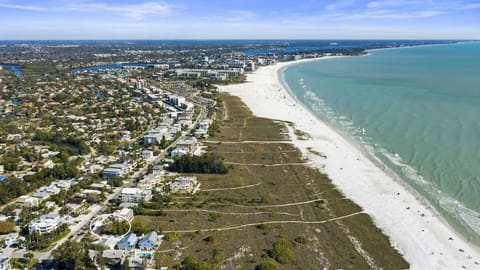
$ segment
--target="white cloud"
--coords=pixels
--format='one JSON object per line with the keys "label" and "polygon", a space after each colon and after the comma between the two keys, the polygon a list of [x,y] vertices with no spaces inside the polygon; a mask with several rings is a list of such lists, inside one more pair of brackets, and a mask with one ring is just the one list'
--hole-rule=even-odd
{"label": "white cloud", "polygon": [[0,8],[15,9],[23,10],[36,11],[40,11],[44,10],[43,8],[35,6],[29,5],[24,5],[14,4],[2,2],[0,2]]}
{"label": "white cloud", "polygon": [[377,2],[369,2],[368,4],[367,2],[367,7],[370,8],[375,8],[379,6],[379,3]]}
{"label": "white cloud", "polygon": [[101,3],[87,4],[86,7],[92,9],[100,10],[108,12],[112,12],[135,18],[141,18],[149,16],[167,16],[172,14],[174,10],[174,7],[168,4],[152,2],[145,2],[145,3],[126,5],[113,5]]}

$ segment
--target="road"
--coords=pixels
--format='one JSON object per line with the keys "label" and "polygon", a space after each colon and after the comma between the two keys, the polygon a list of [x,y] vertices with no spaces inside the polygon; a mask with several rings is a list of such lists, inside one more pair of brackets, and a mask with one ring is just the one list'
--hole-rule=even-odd
{"label": "road", "polygon": [[[52,259],[52,251],[56,249],[65,242],[70,239],[80,240],[85,235],[89,229],[89,224],[92,219],[106,210],[108,206],[108,202],[112,199],[117,198],[123,187],[131,186],[135,181],[146,173],[150,164],[156,164],[164,158],[170,149],[174,148],[179,141],[184,139],[189,134],[197,127],[198,123],[206,118],[206,107],[202,104],[201,110],[191,127],[164,149],[164,151],[153,160],[146,163],[145,166],[140,169],[131,176],[125,184],[120,187],[115,188],[112,193],[108,194],[105,201],[100,204],[89,207],[89,213],[86,215],[82,215],[76,218],[70,218],[68,222],[73,223],[70,227],[71,231],[67,236],[55,243],[54,247],[47,252],[33,252],[36,258],[42,261]],[[22,258],[27,251],[23,250],[16,250],[12,248],[9,248],[5,250],[12,258]],[[9,204],[15,203],[15,200],[3,206],[2,208]]]}
{"label": "road", "polygon": [[149,164],[155,164],[159,162],[165,157],[169,150],[176,146],[177,143],[193,131],[200,121],[204,120],[206,116],[205,108],[201,106],[201,110],[197,118],[191,127],[168,146],[164,150],[164,151],[153,160],[146,163],[146,165],[133,174],[125,184],[121,187],[114,189],[113,193],[109,194],[106,199],[101,205],[95,205],[89,208],[90,212],[89,215],[77,217],[80,221],[79,223],[71,227],[71,232],[64,238],[56,243],[54,247],[50,251],[42,253],[35,253],[35,257],[41,260],[51,259],[51,251],[55,250],[59,246],[69,239],[79,240],[89,229],[89,224],[92,219],[102,213],[107,209],[109,200],[117,198],[123,187],[131,186],[135,181],[147,172]]}

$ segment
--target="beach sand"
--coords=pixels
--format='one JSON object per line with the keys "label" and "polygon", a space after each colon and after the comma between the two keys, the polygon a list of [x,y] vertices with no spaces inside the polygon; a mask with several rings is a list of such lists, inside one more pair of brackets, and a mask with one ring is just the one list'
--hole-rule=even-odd
{"label": "beach sand", "polygon": [[[296,128],[309,134],[311,138],[307,140],[298,139],[291,130],[292,143],[298,147],[306,157],[312,161],[312,165],[318,168],[329,176],[337,187],[347,196],[363,208],[372,218],[377,226],[391,239],[392,245],[402,253],[410,264],[412,269],[480,269],[480,249],[467,241],[450,227],[425,200],[390,173],[386,172],[384,167],[374,161],[363,152],[313,115],[290,95],[280,82],[279,71],[288,65],[310,60],[302,60],[295,62],[286,62],[261,68],[254,73],[248,74],[246,83],[234,85],[220,86],[220,90],[240,97],[256,116],[293,122]],[[318,152],[325,154],[327,159],[313,153]],[[320,59],[326,59],[332,57],[325,57]]]}

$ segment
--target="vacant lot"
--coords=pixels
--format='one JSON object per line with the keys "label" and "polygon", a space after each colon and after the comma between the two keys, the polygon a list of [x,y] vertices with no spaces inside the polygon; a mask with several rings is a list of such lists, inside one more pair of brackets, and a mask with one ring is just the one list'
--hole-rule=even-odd
{"label": "vacant lot", "polygon": [[[150,228],[167,232],[171,239],[162,244],[158,257],[163,265],[172,266],[178,265],[186,256],[194,256],[200,261],[204,261],[225,269],[254,269],[257,264],[269,259],[268,252],[279,239],[286,239],[293,254],[285,264],[279,264],[279,269],[381,269],[407,269],[408,265],[400,254],[390,246],[389,241],[358,206],[343,196],[325,175],[307,166],[309,162],[302,158],[300,152],[287,142],[286,123],[253,117],[249,110],[238,98],[225,95],[223,99],[224,107],[216,114],[222,121],[220,132],[205,143],[211,151],[223,156],[230,169],[227,175],[197,175],[202,183],[202,191],[192,197],[177,197],[171,207],[163,209],[165,215],[156,217],[142,216],[135,217]],[[237,268],[226,268],[233,265]]]}

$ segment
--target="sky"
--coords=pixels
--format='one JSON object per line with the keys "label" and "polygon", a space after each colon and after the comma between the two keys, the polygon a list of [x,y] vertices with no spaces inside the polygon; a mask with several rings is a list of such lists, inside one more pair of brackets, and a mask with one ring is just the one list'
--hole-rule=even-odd
{"label": "sky", "polygon": [[118,0],[0,0],[0,40],[99,39],[103,40],[112,39],[480,39],[480,1],[464,0],[374,0],[370,1],[350,0],[166,0],[138,0],[134,1]]}

